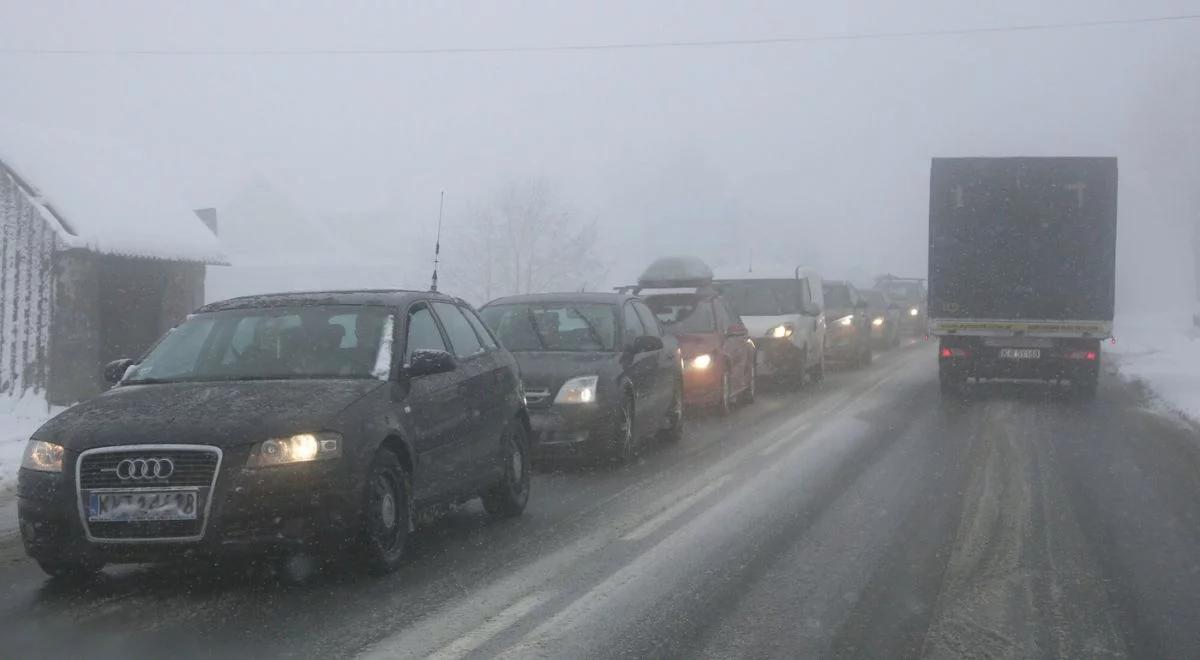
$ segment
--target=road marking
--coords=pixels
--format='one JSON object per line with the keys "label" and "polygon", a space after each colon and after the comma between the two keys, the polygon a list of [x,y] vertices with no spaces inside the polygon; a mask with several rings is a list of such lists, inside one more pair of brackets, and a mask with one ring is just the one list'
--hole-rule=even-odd
{"label": "road marking", "polygon": [[812,423],[804,423],[797,427],[791,432],[776,440],[759,452],[759,456],[769,456],[800,436],[806,433],[811,427]]}
{"label": "road marking", "polygon": [[425,657],[430,660],[461,660],[476,651],[493,638],[513,625],[530,613],[550,600],[553,594],[549,592],[535,592],[513,603],[486,620],[479,626],[464,633],[454,641],[430,654],[409,654],[398,648],[388,645],[377,647],[361,658],[369,658]]}
{"label": "road marking", "polygon": [[704,487],[682,498],[660,513],[623,536],[621,540],[635,541],[644,539],[675,518],[683,513],[695,503],[726,484],[732,478],[732,474],[727,473]]}

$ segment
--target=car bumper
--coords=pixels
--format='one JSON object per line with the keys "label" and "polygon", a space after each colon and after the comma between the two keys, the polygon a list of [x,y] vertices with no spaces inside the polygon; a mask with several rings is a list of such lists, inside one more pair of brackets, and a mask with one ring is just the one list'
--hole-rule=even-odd
{"label": "car bumper", "polygon": [[846,331],[842,332],[829,332],[826,347],[826,359],[837,361],[847,360],[852,361],[858,359],[863,349],[863,341],[855,332]]}
{"label": "car bumper", "polygon": [[531,454],[535,460],[581,458],[598,456],[609,450],[618,411],[608,406],[581,404],[577,405],[554,405],[544,408],[530,408],[529,413],[533,436]]}
{"label": "car bumper", "polygon": [[159,540],[151,533],[134,538],[88,539],[72,470],[57,474],[21,470],[18,485],[18,519],[27,555],[40,560],[93,560],[111,563],[165,561],[180,558],[293,551],[308,546],[344,546],[354,541],[361,526],[362,489],[350,478],[340,460],[251,471],[222,467],[218,474],[201,538],[193,541]]}
{"label": "car bumper", "polygon": [[757,347],[756,360],[756,370],[758,376],[794,375],[802,372],[805,367],[805,357],[803,351],[788,339],[776,338],[756,338],[754,343]]}
{"label": "car bumper", "polygon": [[723,370],[713,364],[709,369],[702,369],[685,368],[683,380],[683,402],[685,406],[698,407],[717,405],[721,403],[722,393],[722,380]]}

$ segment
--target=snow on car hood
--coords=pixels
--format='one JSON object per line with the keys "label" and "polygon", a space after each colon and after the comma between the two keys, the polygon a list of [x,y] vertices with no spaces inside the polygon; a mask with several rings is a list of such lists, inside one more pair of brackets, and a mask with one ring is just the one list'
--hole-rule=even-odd
{"label": "snow on car hood", "polygon": [[201,444],[229,447],[258,442],[268,438],[319,430],[341,411],[384,383],[373,379],[354,380],[303,380],[281,381],[191,382],[121,386],[69,408],[43,425],[33,436],[39,439],[56,443],[75,451],[104,446],[162,443]]}

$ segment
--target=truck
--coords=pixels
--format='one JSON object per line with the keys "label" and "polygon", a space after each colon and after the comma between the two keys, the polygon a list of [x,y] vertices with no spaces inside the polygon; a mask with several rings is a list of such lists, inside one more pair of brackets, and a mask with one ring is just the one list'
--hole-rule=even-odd
{"label": "truck", "polygon": [[1112,336],[1115,296],[1118,170],[1116,158],[1051,157],[1047,158],[934,158],[931,165],[928,260],[928,296],[929,334],[938,338],[939,377],[943,394],[960,394],[969,379],[1030,379],[1067,384],[1083,398],[1094,398],[1099,381],[1102,341]]}

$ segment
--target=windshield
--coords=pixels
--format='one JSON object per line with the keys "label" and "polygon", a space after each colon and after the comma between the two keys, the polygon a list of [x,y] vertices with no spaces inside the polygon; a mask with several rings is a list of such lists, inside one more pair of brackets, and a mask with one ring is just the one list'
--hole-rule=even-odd
{"label": "windshield", "polygon": [[745,280],[723,282],[719,285],[723,296],[731,305],[739,316],[776,316],[799,313],[802,287],[799,280]]}
{"label": "windshield", "polygon": [[716,327],[713,306],[709,300],[693,294],[671,294],[669,295],[654,295],[645,297],[644,301],[653,312],[667,331],[673,334],[702,333],[716,332]]}
{"label": "windshield", "polygon": [[878,308],[886,306],[888,302],[885,297],[881,292],[873,290],[864,290],[859,292],[871,308]]}
{"label": "windshield", "polygon": [[850,296],[848,287],[844,285],[834,284],[824,284],[823,289],[824,299],[825,303],[828,308],[846,308],[850,306]]}
{"label": "windshield", "polygon": [[391,318],[385,308],[350,306],[306,307],[262,309],[239,309],[195,315],[168,333],[125,378],[125,383],[215,380],[244,380],[310,378],[367,378],[375,376],[383,333]]}
{"label": "windshield", "polygon": [[560,303],[499,304],[487,306],[481,312],[482,319],[496,335],[498,340],[511,351],[613,351],[615,346],[617,308],[612,304]]}
{"label": "windshield", "polygon": [[892,297],[902,301],[911,302],[917,302],[922,298],[923,294],[921,284],[914,282],[903,282],[893,281],[881,283],[880,287]]}

